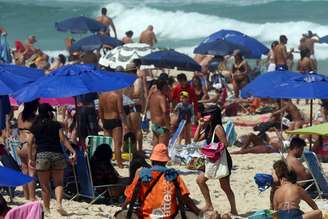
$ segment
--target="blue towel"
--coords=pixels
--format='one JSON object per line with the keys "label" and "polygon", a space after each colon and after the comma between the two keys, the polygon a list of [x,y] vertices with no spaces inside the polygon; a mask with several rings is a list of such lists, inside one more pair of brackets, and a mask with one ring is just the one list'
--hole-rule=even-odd
{"label": "blue towel", "polygon": [[154,171],[164,173],[164,176],[166,180],[171,182],[175,180],[178,175],[178,173],[175,169],[169,168],[162,166],[155,165],[151,168],[142,168],[140,172],[140,177],[143,183],[147,183],[151,181],[152,179],[152,172]]}
{"label": "blue towel", "polygon": [[7,41],[6,34],[2,33],[0,36],[0,58],[3,62],[7,63],[11,63],[12,61],[11,52],[10,54],[10,49],[9,45]]}

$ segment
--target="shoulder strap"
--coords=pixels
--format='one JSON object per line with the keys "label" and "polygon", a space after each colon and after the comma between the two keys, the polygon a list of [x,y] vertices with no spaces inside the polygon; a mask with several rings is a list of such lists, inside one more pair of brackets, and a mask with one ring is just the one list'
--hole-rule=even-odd
{"label": "shoulder strap", "polygon": [[146,200],[147,197],[157,183],[161,177],[161,176],[165,173],[161,172],[158,177],[157,177],[149,188],[145,193],[143,200]]}
{"label": "shoulder strap", "polygon": [[217,126],[216,126],[213,132],[212,136],[211,143],[214,143],[214,140],[216,133]]}
{"label": "shoulder strap", "polygon": [[182,219],[187,219],[185,210],[184,205],[182,200],[182,196],[180,188],[176,178],[173,182],[175,186],[177,194],[178,204],[181,216]]}

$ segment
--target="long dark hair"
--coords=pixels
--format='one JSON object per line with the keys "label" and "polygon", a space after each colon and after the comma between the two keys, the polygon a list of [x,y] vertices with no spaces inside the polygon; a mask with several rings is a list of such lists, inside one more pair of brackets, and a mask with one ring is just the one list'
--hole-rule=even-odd
{"label": "long dark hair", "polygon": [[39,99],[35,99],[37,100],[32,100],[34,101],[24,103],[24,108],[22,112],[22,118],[23,122],[26,121],[30,121],[34,119],[36,115],[36,111],[38,110],[39,103]]}
{"label": "long dark hair", "polygon": [[47,113],[39,113],[38,117],[37,115],[32,125],[34,130],[38,130],[42,133],[47,134],[48,130],[49,123],[51,122],[53,118],[53,114],[51,112]]}
{"label": "long dark hair", "polygon": [[[210,143],[212,138],[213,132],[214,134],[215,129],[218,125],[222,126],[222,122],[221,109],[217,106],[215,106],[208,109],[204,112],[204,116],[208,115],[212,116],[211,117],[209,124],[206,126],[205,131],[205,138],[208,144],[209,143]],[[215,139],[215,143],[218,140],[216,136],[215,135],[214,141]]]}

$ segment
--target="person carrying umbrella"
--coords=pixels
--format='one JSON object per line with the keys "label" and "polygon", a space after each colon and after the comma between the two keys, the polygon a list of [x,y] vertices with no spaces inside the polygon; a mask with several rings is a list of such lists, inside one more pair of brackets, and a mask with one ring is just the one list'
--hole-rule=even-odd
{"label": "person carrying umbrella", "polygon": [[110,35],[110,28],[108,27],[111,27],[114,33],[115,38],[117,38],[117,34],[115,26],[112,19],[111,18],[107,16],[107,10],[106,8],[102,8],[101,11],[101,16],[98,16],[96,19],[98,22],[106,26],[107,28],[108,29],[101,31],[106,35]]}

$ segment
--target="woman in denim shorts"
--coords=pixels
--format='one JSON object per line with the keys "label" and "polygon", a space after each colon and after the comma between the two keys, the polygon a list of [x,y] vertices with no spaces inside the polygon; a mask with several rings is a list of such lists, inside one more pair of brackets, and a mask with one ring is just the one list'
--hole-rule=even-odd
{"label": "woman in denim shorts", "polygon": [[[45,212],[47,215],[50,211],[50,197],[49,182],[52,177],[55,187],[55,191],[57,210],[62,216],[67,215],[62,206],[63,188],[64,169],[66,163],[61,143],[68,149],[74,162],[76,158],[76,153],[64,135],[61,124],[58,122],[53,120],[53,111],[56,111],[48,104],[44,103],[39,105],[39,113],[32,125],[31,130],[32,135],[29,139],[29,154],[29,166],[30,166],[36,169],[38,177],[40,181],[42,192],[42,196]],[[34,142],[36,146],[36,156],[32,157],[32,146]]]}

